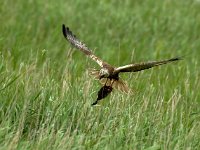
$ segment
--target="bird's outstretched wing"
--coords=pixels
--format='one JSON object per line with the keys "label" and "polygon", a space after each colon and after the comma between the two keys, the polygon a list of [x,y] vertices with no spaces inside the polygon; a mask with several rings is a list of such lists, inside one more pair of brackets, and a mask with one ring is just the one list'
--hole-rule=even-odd
{"label": "bird's outstretched wing", "polygon": [[114,70],[118,73],[121,72],[136,72],[147,69],[157,66],[165,64],[176,61],[181,60],[181,57],[175,57],[177,58],[167,59],[169,60],[154,61],[147,62],[141,63],[131,64],[119,67]]}
{"label": "bird's outstretched wing", "polygon": [[93,54],[92,53],[88,47],[83,43],[77,39],[75,35],[74,35],[67,26],[66,28],[64,24],[63,23],[62,30],[64,36],[71,44],[72,45],[83,52],[85,54],[95,61],[96,62],[102,67],[105,66],[103,65],[107,63],[103,61],[99,58]]}

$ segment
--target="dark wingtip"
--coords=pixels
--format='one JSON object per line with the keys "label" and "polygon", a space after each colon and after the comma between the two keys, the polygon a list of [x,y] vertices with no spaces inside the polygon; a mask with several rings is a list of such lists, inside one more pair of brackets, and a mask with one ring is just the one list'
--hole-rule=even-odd
{"label": "dark wingtip", "polygon": [[170,61],[176,61],[183,60],[183,57],[177,57],[170,59]]}
{"label": "dark wingtip", "polygon": [[67,37],[66,28],[64,24],[62,26],[62,31],[65,38]]}
{"label": "dark wingtip", "polygon": [[65,38],[67,38],[67,35],[70,35],[75,37],[69,29],[69,27],[66,27],[63,23],[62,27],[62,31]]}

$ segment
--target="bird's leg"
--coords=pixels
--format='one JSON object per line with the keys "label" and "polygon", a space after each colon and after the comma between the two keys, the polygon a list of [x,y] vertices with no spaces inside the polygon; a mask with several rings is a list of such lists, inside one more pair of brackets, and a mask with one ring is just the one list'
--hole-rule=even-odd
{"label": "bird's leg", "polygon": [[105,82],[104,86],[106,86],[108,79],[109,78],[106,78],[106,82]]}
{"label": "bird's leg", "polygon": [[111,88],[113,84],[115,80],[114,79],[111,83]]}

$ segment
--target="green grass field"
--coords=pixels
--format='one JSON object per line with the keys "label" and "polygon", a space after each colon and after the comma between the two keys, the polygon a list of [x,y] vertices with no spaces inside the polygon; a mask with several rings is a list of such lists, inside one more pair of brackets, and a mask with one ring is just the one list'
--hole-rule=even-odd
{"label": "green grass field", "polygon": [[[40,0],[32,1],[21,0],[9,1],[1,0],[0,5],[0,134],[0,150],[15,149],[23,150],[27,149],[36,150],[51,149],[55,150],[66,149],[130,149],[163,150],[179,149],[196,150],[200,149],[200,30],[200,0],[194,0],[126,0],[118,2],[114,0],[109,1],[105,0],[100,1],[78,0],[45,1]],[[96,55],[115,66],[123,65],[135,62],[166,59],[178,56],[185,56],[183,61],[135,73],[122,74],[122,77],[135,92],[129,95],[115,91],[96,107],[91,107],[92,102],[96,101],[97,93],[101,86],[97,81],[92,79],[88,74],[87,68],[98,68],[98,65],[70,46],[64,38],[61,31],[63,23],[68,26],[75,34],[91,48]]]}

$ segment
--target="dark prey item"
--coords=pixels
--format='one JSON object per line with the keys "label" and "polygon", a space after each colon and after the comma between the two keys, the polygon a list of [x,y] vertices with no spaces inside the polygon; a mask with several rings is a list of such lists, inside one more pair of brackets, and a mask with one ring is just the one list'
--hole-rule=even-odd
{"label": "dark prey item", "polygon": [[97,100],[91,105],[95,105],[99,102],[98,101],[103,99],[109,95],[112,91],[113,88],[111,87],[113,86],[109,86],[105,85],[98,91],[98,95]]}

